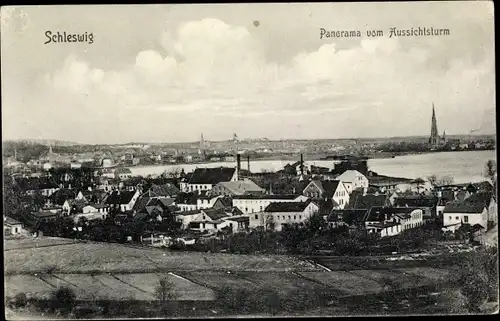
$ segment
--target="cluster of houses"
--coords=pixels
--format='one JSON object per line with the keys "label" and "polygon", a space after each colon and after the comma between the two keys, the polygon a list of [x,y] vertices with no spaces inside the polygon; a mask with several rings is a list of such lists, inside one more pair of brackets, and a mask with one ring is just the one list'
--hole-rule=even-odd
{"label": "cluster of houses", "polygon": [[[38,190],[46,200],[44,207],[31,213],[30,218],[35,221],[50,220],[60,216],[72,217],[76,223],[86,220],[105,219],[113,212],[116,217],[127,216],[137,220],[162,220],[167,216],[174,216],[184,229],[203,232],[246,231],[257,228],[280,231],[287,225],[302,224],[314,214],[320,214],[332,227],[345,226],[354,229],[364,229],[371,233],[377,233],[383,237],[396,235],[406,230],[420,227],[428,220],[442,219],[444,231],[454,231],[464,224],[469,224],[475,228],[485,230],[492,224],[497,224],[496,201],[492,184],[488,182],[461,185],[433,186],[428,182],[380,175],[367,171],[366,175],[355,169],[348,169],[336,175],[318,170],[316,174],[301,161],[295,167],[295,179],[300,182],[301,188],[290,194],[276,194],[256,184],[250,172],[241,170],[239,164],[235,167],[199,168],[190,173],[181,172],[179,178],[166,183],[154,184],[145,188],[146,184],[130,184],[131,170],[118,168],[101,170],[98,185],[81,190],[64,188],[41,178],[32,178],[32,184],[23,185],[24,194],[32,195]],[[14,228],[12,221],[9,225],[12,233]]]}

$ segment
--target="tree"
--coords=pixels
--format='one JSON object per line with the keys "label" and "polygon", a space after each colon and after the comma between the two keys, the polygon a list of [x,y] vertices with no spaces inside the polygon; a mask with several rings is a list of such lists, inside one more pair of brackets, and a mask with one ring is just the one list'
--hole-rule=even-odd
{"label": "tree", "polygon": [[484,175],[491,180],[492,183],[493,181],[494,183],[497,170],[496,167],[496,162],[493,160],[488,160],[486,164],[486,169]]}
{"label": "tree", "polygon": [[173,291],[174,287],[172,283],[165,277],[159,279],[158,284],[155,289],[155,296],[160,302],[163,310],[165,311],[167,303],[175,298],[175,295]]}
{"label": "tree", "polygon": [[415,185],[416,183],[417,188],[417,192],[420,193],[420,188],[421,188],[424,183],[425,185],[425,180],[419,177],[420,178],[416,178],[413,182]]}
{"label": "tree", "polygon": [[320,233],[328,228],[328,225],[324,218],[317,212],[310,217],[305,221],[304,225],[306,230],[311,237],[319,233]]}
{"label": "tree", "polygon": [[438,180],[437,176],[434,174],[429,176],[428,175],[427,179],[430,183],[432,186],[436,186],[436,184]]}
{"label": "tree", "polygon": [[489,300],[494,301],[498,301],[498,256],[497,247],[489,249],[485,249],[470,253],[466,256],[462,262],[455,267],[454,273],[450,273],[448,282],[453,287],[459,290],[462,295],[466,298],[466,308],[471,313],[478,313],[482,304]]}
{"label": "tree", "polygon": [[265,226],[266,230],[271,230],[272,232],[275,228],[275,224],[276,225],[274,220],[274,216],[271,214],[270,214],[265,217]]}
{"label": "tree", "polygon": [[23,292],[16,294],[16,296],[14,298],[14,305],[17,307],[25,307],[27,303],[27,295]]}
{"label": "tree", "polygon": [[67,287],[61,287],[53,291],[52,296],[52,301],[55,305],[55,307],[60,309],[64,311],[70,311],[73,307],[75,303],[76,296],[74,292],[71,288]]}

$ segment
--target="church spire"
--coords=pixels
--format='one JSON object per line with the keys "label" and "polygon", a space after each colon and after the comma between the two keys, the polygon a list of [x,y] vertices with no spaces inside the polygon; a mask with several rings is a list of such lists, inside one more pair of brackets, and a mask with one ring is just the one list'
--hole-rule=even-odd
{"label": "church spire", "polygon": [[439,136],[438,132],[437,123],[436,119],[434,101],[432,104],[432,118],[431,131],[431,135],[429,141],[429,142],[432,147],[437,147],[435,146],[439,145]]}

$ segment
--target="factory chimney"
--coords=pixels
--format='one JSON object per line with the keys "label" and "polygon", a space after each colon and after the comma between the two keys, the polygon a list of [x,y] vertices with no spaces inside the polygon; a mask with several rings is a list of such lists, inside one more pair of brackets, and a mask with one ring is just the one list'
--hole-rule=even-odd
{"label": "factory chimney", "polygon": [[300,157],[300,169],[301,173],[299,174],[303,175],[304,173],[304,165],[303,158],[303,154],[301,154]]}
{"label": "factory chimney", "polygon": [[237,173],[238,179],[239,179],[241,167],[241,155],[239,154],[236,155],[237,163]]}
{"label": "factory chimney", "polygon": [[248,154],[247,159],[247,169],[250,174],[250,157]]}

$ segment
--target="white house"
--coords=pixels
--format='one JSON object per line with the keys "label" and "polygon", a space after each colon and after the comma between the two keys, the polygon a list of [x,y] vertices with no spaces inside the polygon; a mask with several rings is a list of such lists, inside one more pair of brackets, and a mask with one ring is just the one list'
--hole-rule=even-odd
{"label": "white house", "polygon": [[400,223],[394,222],[378,222],[372,224],[368,226],[366,226],[366,230],[370,233],[379,233],[380,237],[385,237],[394,236],[402,232],[402,227]]}
{"label": "white house", "polygon": [[203,191],[207,191],[212,189],[216,185],[221,182],[238,181],[238,173],[236,168],[220,167],[218,168],[197,168],[192,174],[187,181],[181,183],[181,191],[186,192]]}
{"label": "white house", "polygon": [[263,212],[253,214],[249,215],[249,227],[252,228],[261,227],[278,231],[281,231],[285,225],[298,224],[302,224],[315,213],[319,212],[319,206],[313,202],[309,201],[303,202],[282,202],[270,203]]}
{"label": "white house", "polygon": [[4,234],[11,235],[18,235],[24,233],[23,224],[18,221],[9,217],[4,216]]}
{"label": "white house", "polygon": [[107,216],[110,210],[110,206],[106,204],[88,204],[82,208],[82,212],[85,214],[92,213],[96,213]]}
{"label": "white house", "polygon": [[115,174],[113,169],[109,168],[104,168],[102,171],[101,177],[103,177],[111,179],[115,178]]}
{"label": "white house", "polygon": [[182,222],[182,228],[200,231],[208,231],[215,232],[220,230],[229,226],[232,230],[235,224],[231,221],[224,220],[224,218],[230,217],[230,214],[223,210],[208,208],[210,209],[205,209],[187,212],[176,213],[176,219],[180,222]]}
{"label": "white house", "polygon": [[390,207],[371,207],[366,215],[365,224],[365,228],[370,232],[380,233],[381,237],[396,235],[407,229],[417,228],[423,225],[423,213],[422,209],[414,208],[408,208],[404,207],[400,208]]}
{"label": "white house", "polygon": [[188,210],[180,212],[175,213],[176,220],[182,224],[181,227],[183,229],[188,229],[192,221],[196,221],[201,219],[201,211],[196,209],[192,210]]}
{"label": "white house", "polygon": [[443,230],[455,232],[462,224],[469,224],[473,226],[477,224],[481,225],[485,229],[487,228],[488,216],[488,209],[484,203],[451,202],[446,205],[443,214]]}
{"label": "white house", "polygon": [[117,190],[112,192],[111,194],[107,196],[104,203],[110,206],[110,208],[116,208],[123,212],[127,211],[131,211],[136,202],[140,195],[139,190],[131,191],[121,191]]}
{"label": "white house", "polygon": [[418,209],[414,208],[410,209],[406,212],[394,214],[396,215],[393,218],[394,221],[400,223],[401,225],[401,230],[403,231],[409,229],[416,228],[421,226],[424,224],[423,215],[424,215],[422,209]]}
{"label": "white house", "polygon": [[343,209],[349,202],[349,193],[346,187],[342,181],[338,180],[313,180],[303,189],[303,195],[313,199],[322,199],[326,198],[331,199],[337,204],[339,209]]}
{"label": "white house", "polygon": [[201,196],[197,198],[197,209],[203,209],[212,208],[217,200],[224,196]]}
{"label": "white house", "polygon": [[72,169],[80,169],[82,167],[82,163],[78,162],[71,162],[70,167]]}
{"label": "white house", "polygon": [[45,162],[42,166],[43,170],[49,171],[47,170],[49,170],[53,167],[51,163],[49,162]]}
{"label": "white house", "polygon": [[336,179],[341,181],[345,183],[350,181],[351,185],[352,186],[347,186],[348,188],[348,192],[350,193],[355,189],[362,189],[365,193],[368,188],[369,184],[368,178],[357,170],[346,170],[346,171],[337,177]]}
{"label": "white house", "polygon": [[229,222],[229,226],[232,230],[233,234],[234,233],[241,231],[245,231],[249,229],[249,217],[247,216],[230,216],[222,219]]}
{"label": "white house", "polygon": [[118,179],[122,180],[133,177],[132,176],[132,173],[130,169],[128,168],[118,168],[114,171],[115,177],[116,178],[120,178]]}
{"label": "white house", "polygon": [[303,195],[266,195],[247,195],[235,196],[232,201],[232,205],[240,210],[243,214],[247,214],[259,212],[263,212],[266,207],[271,203],[288,202],[305,202],[309,198]]}
{"label": "white house", "polygon": [[113,159],[109,158],[103,158],[101,161],[101,166],[105,168],[113,167],[114,166],[114,162]]}
{"label": "white house", "polygon": [[67,199],[62,206],[62,210],[65,216],[66,215],[71,215],[73,214],[82,212],[83,207],[87,205],[87,201],[83,199],[75,200],[77,199]]}

